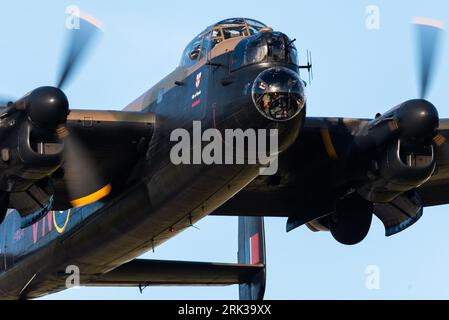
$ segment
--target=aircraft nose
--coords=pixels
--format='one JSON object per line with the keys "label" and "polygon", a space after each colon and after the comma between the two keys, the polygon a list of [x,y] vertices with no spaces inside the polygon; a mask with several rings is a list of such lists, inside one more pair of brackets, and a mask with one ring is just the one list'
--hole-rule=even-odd
{"label": "aircraft nose", "polygon": [[305,106],[306,101],[304,91],[304,83],[296,72],[284,67],[275,67],[266,70],[259,74],[254,82],[252,89],[252,96],[254,104],[260,113],[267,118],[273,121],[288,121],[296,117],[302,110]]}

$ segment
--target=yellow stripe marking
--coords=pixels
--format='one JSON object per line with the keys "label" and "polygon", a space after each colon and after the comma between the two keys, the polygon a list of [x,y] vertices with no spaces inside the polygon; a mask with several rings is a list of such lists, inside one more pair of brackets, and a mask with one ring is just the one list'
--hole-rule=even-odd
{"label": "yellow stripe marking", "polygon": [[446,142],[446,138],[443,135],[439,134],[438,135],[433,138],[435,139],[433,139],[437,146],[441,146],[442,145]]}
{"label": "yellow stripe marking", "polygon": [[338,158],[338,156],[333,144],[330,134],[329,129],[327,128],[323,128],[321,131],[321,133],[324,145],[327,153],[329,157],[333,160],[337,160]]}
{"label": "yellow stripe marking", "polygon": [[84,206],[97,201],[100,200],[105,197],[111,192],[112,188],[111,184],[107,185],[101,189],[87,196],[74,200],[71,201],[71,205],[74,207],[79,207]]}
{"label": "yellow stripe marking", "polygon": [[57,224],[56,219],[56,215],[55,211],[51,212],[53,213],[53,224],[59,234],[62,234],[65,230],[68,224],[70,216],[71,211],[70,208],[67,212],[66,217],[66,219],[63,226],[62,227]]}
{"label": "yellow stripe marking", "polygon": [[56,129],[56,131],[57,135],[59,139],[63,139],[69,135],[69,132],[66,127],[63,126]]}

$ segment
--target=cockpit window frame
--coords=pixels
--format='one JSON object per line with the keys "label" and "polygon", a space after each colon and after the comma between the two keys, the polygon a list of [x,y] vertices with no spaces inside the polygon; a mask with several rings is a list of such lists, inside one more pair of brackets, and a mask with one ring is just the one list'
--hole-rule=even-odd
{"label": "cockpit window frame", "polygon": [[[253,19],[245,18],[245,21],[247,25],[253,25],[257,27],[263,28],[267,28],[268,26],[261,22],[257,20]],[[248,21],[252,22],[253,23],[248,23]]]}
{"label": "cockpit window frame", "polygon": [[[192,40],[185,49],[180,64],[183,67],[190,68],[195,65],[217,45],[229,39],[242,38],[248,37],[254,34],[249,27],[251,26],[257,30],[260,30],[264,28],[269,28],[263,23],[254,19],[242,18],[229,18],[221,21],[207,28]],[[224,30],[227,28],[237,28],[239,27],[243,27],[245,31],[240,36],[225,38],[225,34]],[[187,60],[187,55],[193,51],[193,45],[200,40],[200,53],[195,62]],[[214,31],[218,31],[218,36],[210,37],[207,49],[204,47],[206,38],[208,34],[212,34]]]}
{"label": "cockpit window frame", "polygon": [[[190,68],[197,64],[201,58],[201,54],[204,40],[203,34],[200,34],[191,41],[186,47],[183,53],[183,55],[181,59],[180,66],[183,66],[187,68]],[[190,54],[196,47],[198,47],[199,53],[198,57],[195,59],[191,59]]]}
{"label": "cockpit window frame", "polygon": [[269,28],[265,24],[259,21],[254,19],[244,18],[231,18],[229,19],[223,20],[212,26],[208,29],[215,30],[221,30],[222,37],[221,41],[227,40],[224,35],[224,29],[229,28],[244,27],[246,31],[241,37],[247,37],[252,35],[250,27],[251,26],[257,30],[262,30],[260,29]]}

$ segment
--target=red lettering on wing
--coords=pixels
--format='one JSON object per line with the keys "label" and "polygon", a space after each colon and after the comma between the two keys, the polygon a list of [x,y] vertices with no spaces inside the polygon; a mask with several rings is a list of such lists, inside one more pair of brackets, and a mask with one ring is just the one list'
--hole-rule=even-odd
{"label": "red lettering on wing", "polygon": [[16,242],[21,240],[23,238],[24,234],[24,230],[22,229],[21,229],[17,231],[14,236],[14,241],[16,241]]}
{"label": "red lettering on wing", "polygon": [[39,223],[37,222],[35,223],[34,223],[32,227],[33,237],[33,244],[37,242],[38,231]]}
{"label": "red lettering on wing", "polygon": [[47,217],[48,231],[51,232],[52,230],[53,224],[52,222],[53,212],[49,212],[47,215]]}
{"label": "red lettering on wing", "polygon": [[199,105],[201,101],[200,99],[196,101],[192,104],[192,108],[193,108]]}
{"label": "red lettering on wing", "polygon": [[42,229],[41,227],[42,231],[42,237],[46,236],[45,235],[45,218],[42,222]]}

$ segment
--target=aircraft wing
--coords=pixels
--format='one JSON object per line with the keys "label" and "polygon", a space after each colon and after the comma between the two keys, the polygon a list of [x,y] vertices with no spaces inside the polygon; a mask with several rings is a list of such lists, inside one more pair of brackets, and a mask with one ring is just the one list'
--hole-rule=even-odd
{"label": "aircraft wing", "polygon": [[[64,160],[63,167],[53,175],[54,201],[53,210],[65,210],[71,207],[84,205],[95,201],[107,194],[114,188],[119,187],[118,182],[127,181],[132,169],[145,152],[152,134],[156,116],[152,113],[138,112],[85,110],[71,110],[67,122],[67,136],[64,142],[68,151]],[[49,191],[34,185],[29,191],[11,194],[10,202],[23,216],[40,209],[36,199],[45,204]]]}
{"label": "aircraft wing", "polygon": [[[336,199],[342,194],[336,181],[345,181],[347,164],[352,155],[347,150],[359,129],[367,123],[368,119],[320,118],[307,118],[304,129],[297,141],[294,145],[279,157],[279,170],[275,176],[260,176],[216,211],[213,215],[235,216],[242,215],[284,217],[290,218],[286,230],[292,230],[297,227],[313,221],[317,216],[322,217],[335,212]],[[375,210],[376,215],[385,225],[387,235],[392,235],[405,229],[417,221],[422,216],[422,207],[449,204],[449,119],[440,119],[440,135],[435,139],[437,170],[430,180],[415,191],[418,199],[412,191],[391,204],[381,205],[376,205]],[[352,186],[343,184],[344,189]]]}
{"label": "aircraft wing", "polygon": [[278,217],[284,217],[299,216],[304,217],[305,223],[311,217],[315,216],[318,212],[324,215],[333,211],[336,195],[334,182],[339,178],[336,173],[342,169],[345,163],[346,149],[358,127],[363,123],[368,121],[361,119],[327,118],[307,118],[303,130],[295,143],[287,150],[279,156],[278,173],[273,176],[260,176],[222,206],[213,214],[222,215],[260,215]]}

